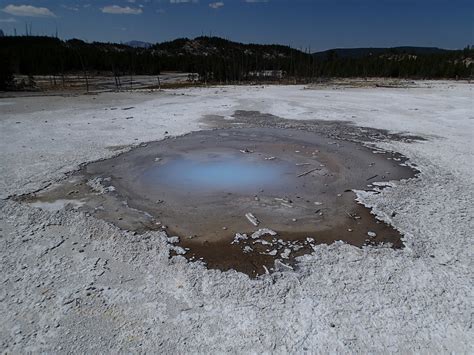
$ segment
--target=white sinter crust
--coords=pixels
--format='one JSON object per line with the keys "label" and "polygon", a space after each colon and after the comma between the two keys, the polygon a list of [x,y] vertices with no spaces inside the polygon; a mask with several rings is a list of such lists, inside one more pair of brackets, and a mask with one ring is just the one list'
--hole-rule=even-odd
{"label": "white sinter crust", "polygon": [[[0,100],[0,268],[2,274],[0,293],[0,350],[7,352],[150,352],[175,353],[256,352],[271,351],[280,353],[321,352],[472,352],[472,278],[473,124],[473,85],[461,82],[418,82],[413,88],[261,87],[214,87],[152,93],[109,93],[96,96],[8,98]],[[135,236],[75,210],[44,211],[6,198],[10,195],[31,192],[59,179],[82,163],[113,156],[124,147],[145,142],[204,128],[201,118],[206,115],[230,117],[235,111],[250,109],[290,119],[352,120],[359,125],[424,136],[428,141],[415,143],[387,142],[377,146],[403,153],[421,172],[419,179],[399,182],[377,194],[359,193],[359,199],[406,235],[406,248],[400,251],[382,247],[360,249],[339,243],[316,247],[314,253],[303,257],[297,271],[287,269],[253,280],[240,273],[208,270],[198,263],[187,263],[183,257],[168,259],[169,245],[163,232]]]}

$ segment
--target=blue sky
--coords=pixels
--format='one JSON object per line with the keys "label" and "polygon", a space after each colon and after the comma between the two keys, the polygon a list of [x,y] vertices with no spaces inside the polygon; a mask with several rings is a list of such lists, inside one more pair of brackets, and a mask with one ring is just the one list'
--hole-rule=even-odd
{"label": "blue sky", "polygon": [[366,47],[410,45],[419,46],[434,46],[446,48],[462,48],[469,44],[473,44],[474,2],[466,0],[106,0],[0,0],[0,29],[11,35],[15,28],[19,34],[25,33],[25,23],[31,26],[34,34],[54,34],[57,27],[60,38],[79,38],[89,41],[125,42],[131,40],[158,42],[183,37],[193,37],[210,34],[242,42],[287,44],[298,48],[309,48],[313,51],[339,47]]}

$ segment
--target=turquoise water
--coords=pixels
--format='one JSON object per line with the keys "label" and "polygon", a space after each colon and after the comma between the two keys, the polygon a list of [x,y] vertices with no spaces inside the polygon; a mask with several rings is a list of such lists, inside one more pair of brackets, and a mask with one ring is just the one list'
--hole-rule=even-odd
{"label": "turquoise water", "polygon": [[180,157],[149,169],[144,173],[143,182],[148,185],[153,184],[165,185],[171,187],[177,187],[183,190],[202,190],[202,192],[210,191],[243,192],[243,191],[256,192],[261,189],[281,186],[289,181],[289,165],[274,161],[267,161],[262,158],[257,159],[244,154],[238,155],[224,154],[209,156],[194,156]]}

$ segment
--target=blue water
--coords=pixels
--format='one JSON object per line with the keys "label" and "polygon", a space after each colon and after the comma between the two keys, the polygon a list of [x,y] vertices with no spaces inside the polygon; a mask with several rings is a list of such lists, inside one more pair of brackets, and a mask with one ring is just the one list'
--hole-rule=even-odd
{"label": "blue water", "polygon": [[280,186],[288,181],[288,166],[274,161],[265,161],[263,158],[255,159],[246,155],[239,156],[226,154],[213,156],[189,158],[179,157],[163,164],[155,166],[147,170],[143,176],[143,180],[147,185],[154,184],[165,185],[171,187],[178,187],[185,190],[222,191],[232,192],[253,191],[260,189]]}

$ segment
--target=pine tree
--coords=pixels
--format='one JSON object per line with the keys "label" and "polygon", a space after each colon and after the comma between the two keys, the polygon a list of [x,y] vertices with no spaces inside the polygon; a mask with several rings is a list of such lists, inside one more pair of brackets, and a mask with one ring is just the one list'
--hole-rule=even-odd
{"label": "pine tree", "polygon": [[7,57],[3,56],[0,56],[0,90],[2,91],[10,89],[14,86],[14,80],[13,73],[11,69],[11,66],[10,61]]}

